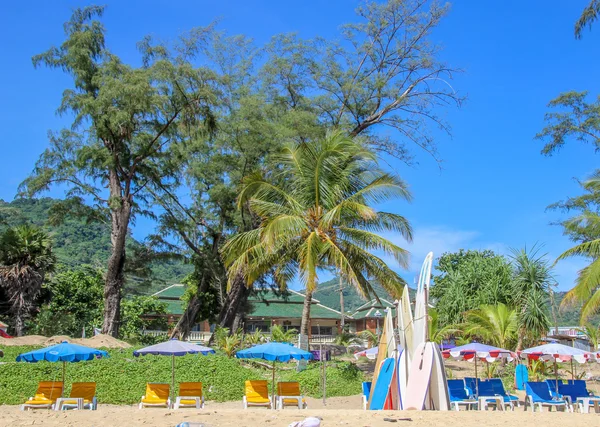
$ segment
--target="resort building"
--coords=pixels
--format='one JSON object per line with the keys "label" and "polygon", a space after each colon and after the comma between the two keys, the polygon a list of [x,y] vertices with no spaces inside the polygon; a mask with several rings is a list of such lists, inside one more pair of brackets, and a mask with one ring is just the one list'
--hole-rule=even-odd
{"label": "resort building", "polygon": [[[259,330],[267,335],[273,325],[279,325],[286,329],[295,329],[299,331],[301,322],[304,298],[302,293],[290,289],[282,293],[269,290],[254,292],[248,299],[248,311],[243,322],[243,329],[247,334]],[[333,342],[341,330],[341,312],[325,305],[313,298],[311,306],[309,335],[312,342]],[[185,291],[185,286],[181,284],[174,284],[154,294],[158,299],[167,304],[168,322],[170,326],[175,325],[184,312],[184,304],[181,298]],[[214,330],[214,326],[205,321],[195,325],[189,338],[191,342],[206,342]],[[351,331],[356,331],[353,315],[345,314],[344,321]],[[144,331],[153,335],[163,335],[168,331]],[[375,331],[377,322],[371,322],[367,324]],[[361,317],[362,325],[364,325],[366,320],[371,318]],[[365,312],[366,316],[371,316],[370,312]],[[364,326],[359,330],[365,330]]]}

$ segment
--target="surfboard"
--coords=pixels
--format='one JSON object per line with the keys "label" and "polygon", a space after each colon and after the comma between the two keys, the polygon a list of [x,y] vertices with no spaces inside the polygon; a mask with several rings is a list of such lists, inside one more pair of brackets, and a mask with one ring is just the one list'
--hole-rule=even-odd
{"label": "surfboard", "polygon": [[394,359],[394,370],[390,384],[389,394],[384,409],[395,410],[399,408],[398,382],[397,371],[397,361],[399,356],[397,335],[394,327],[392,309],[387,309],[384,326],[387,333],[387,356]]}
{"label": "surfboard", "polygon": [[406,396],[406,390],[408,378],[408,353],[405,348],[400,354],[397,365],[398,394],[399,396],[399,409],[404,409],[404,404],[403,400]]}
{"label": "surfboard", "polygon": [[447,411],[450,407],[449,396],[447,385],[447,381],[442,354],[439,347],[436,343],[430,342],[426,344],[432,346],[433,352],[434,353],[430,384],[428,394],[428,398],[425,405],[426,409]]}
{"label": "surfboard", "polygon": [[372,390],[369,408],[371,410],[381,410],[383,409],[390,390],[390,384],[394,373],[395,365],[395,358],[386,358],[383,362],[379,370],[379,374]]}
{"label": "surfboard", "polygon": [[[373,374],[372,383],[375,384],[377,383],[379,373],[382,365],[384,361],[388,356],[388,349],[387,351],[388,342],[387,338],[388,332],[384,322],[384,325],[381,336],[380,335],[378,346],[378,352],[376,360],[375,368]],[[374,393],[374,386],[371,390],[371,393],[368,400],[368,405],[370,409],[370,407]]]}
{"label": "surfboard", "polygon": [[415,304],[415,311],[413,320],[414,326],[414,334],[413,347],[415,351],[420,344],[425,342],[428,340],[427,333],[427,324],[428,320],[427,315],[427,309],[428,297],[433,257],[433,253],[429,252],[425,258],[420,271]]}
{"label": "surfboard", "polygon": [[516,368],[515,369],[515,385],[518,390],[524,390],[525,388],[525,384],[528,380],[528,370],[526,365],[522,364],[518,364]]}
{"label": "surfboard", "polygon": [[428,391],[431,378],[432,369],[434,354],[433,347],[427,343],[421,343],[417,348],[416,352],[413,356],[410,367],[408,381],[405,396],[403,396],[403,409],[410,410],[423,410]]}
{"label": "surfboard", "polygon": [[414,337],[413,328],[414,330],[412,310],[410,301],[409,290],[407,286],[405,286],[401,299],[398,314],[398,321],[399,333],[404,342],[403,343],[401,338],[401,344],[406,353],[405,356],[409,361],[413,350],[413,335]]}

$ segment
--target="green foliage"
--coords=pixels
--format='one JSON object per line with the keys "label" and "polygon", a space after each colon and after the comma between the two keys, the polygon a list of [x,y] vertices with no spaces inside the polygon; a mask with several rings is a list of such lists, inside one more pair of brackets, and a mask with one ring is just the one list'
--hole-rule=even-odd
{"label": "green foliage", "polygon": [[376,346],[378,343],[379,339],[378,335],[374,332],[370,330],[364,330],[359,333],[359,337],[364,340],[367,341],[367,344],[369,348]]}
{"label": "green foliage", "polygon": [[230,334],[230,329],[222,327],[216,327],[214,334],[214,340],[216,345],[218,349],[222,351],[227,357],[232,358],[234,357],[236,352],[241,348],[242,342],[242,338],[240,330]]}
{"label": "green foliage", "polygon": [[581,15],[575,25],[575,38],[581,38],[583,29],[587,26],[591,28],[592,24],[597,20],[600,15],[600,0],[590,0],[587,6],[583,10]]}
{"label": "green foliage", "polygon": [[441,344],[443,340],[458,334],[462,331],[458,327],[453,325],[449,325],[441,326],[439,320],[439,315],[437,309],[429,308],[428,312],[429,320],[428,330],[429,336],[429,341],[434,342]]}
{"label": "green foliage", "polygon": [[262,334],[260,330],[256,329],[253,334],[245,334],[244,337],[243,343],[244,347],[249,347],[263,343],[266,340],[264,335]]}
{"label": "green foliage", "polygon": [[283,326],[277,325],[273,325],[271,328],[271,340],[275,342],[295,343],[298,331],[296,329],[292,329],[284,330]]}
{"label": "green foliage", "polygon": [[[149,355],[138,357],[132,357],[132,349],[126,350],[108,350],[110,357],[89,362],[67,363],[66,385],[67,393],[72,382],[83,381],[97,381],[97,393],[100,404],[134,404],[139,402],[140,397],[144,392],[146,382],[171,382],[171,357]],[[207,400],[225,401],[242,400],[244,381],[250,379],[271,379],[271,370],[252,367],[238,359],[232,359],[219,355],[188,355],[175,358],[176,368],[176,382],[193,381],[202,381]],[[31,347],[5,347],[5,363],[0,365],[0,404],[20,404],[33,395],[39,381],[61,379],[62,363],[41,362],[37,363],[14,362],[17,355],[35,349]],[[346,396],[360,393],[361,383],[364,379],[362,372],[354,364],[347,362],[328,363],[327,372],[327,384],[328,396]],[[316,363],[309,363],[307,371],[298,373],[287,364],[276,364],[280,368],[289,368],[277,370],[277,381],[299,381],[304,394],[315,397],[321,397],[320,383],[321,365]]]}
{"label": "green foliage", "polygon": [[143,340],[145,336],[141,333],[144,329],[155,330],[166,330],[167,326],[166,314],[166,304],[160,301],[156,297],[142,296],[136,296],[123,299],[121,306],[121,322],[120,335],[123,339],[134,340]]}
{"label": "green foliage", "polygon": [[36,307],[37,299],[40,293],[46,275],[54,270],[56,258],[53,252],[50,238],[44,231],[34,226],[26,224],[6,229],[0,236],[0,286],[7,295],[9,303],[10,323],[16,336],[21,336],[24,332],[24,322]]}
{"label": "green foliage", "polygon": [[474,338],[479,338],[483,342],[505,349],[511,348],[516,342],[517,332],[519,325],[517,312],[501,302],[496,305],[486,305],[482,306],[478,309],[468,311],[465,316],[465,322],[463,326],[464,335]]}
{"label": "green foliage", "polygon": [[347,332],[342,332],[336,336],[335,340],[335,344],[340,345],[346,347],[346,351],[348,351],[348,347],[352,345],[362,345],[363,341],[360,337],[355,334]]}
{"label": "green foliage", "polygon": [[436,268],[439,274],[433,276],[434,284],[431,288],[431,297],[435,304],[441,326],[462,323],[463,313],[487,304],[509,303],[511,299],[511,289],[512,269],[508,259],[489,250],[482,251],[468,250],[461,250],[455,253],[445,253],[439,258]]}

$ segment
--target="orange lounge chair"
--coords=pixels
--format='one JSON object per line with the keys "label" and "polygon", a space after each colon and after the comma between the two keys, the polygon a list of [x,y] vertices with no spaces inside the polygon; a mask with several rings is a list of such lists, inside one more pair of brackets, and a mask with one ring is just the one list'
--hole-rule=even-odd
{"label": "orange lounge chair", "polygon": [[57,411],[71,408],[97,410],[96,387],[96,382],[78,382],[72,384],[71,391],[68,398],[60,398],[56,400],[55,408]]}
{"label": "orange lounge chair", "polygon": [[279,382],[277,385],[277,405],[279,409],[283,409],[287,405],[291,405],[296,406],[300,409],[306,408],[307,406],[304,396],[300,392],[300,386],[298,382]]}
{"label": "orange lounge chair", "polygon": [[179,384],[179,396],[176,397],[176,400],[174,405],[174,409],[178,409],[181,407],[191,407],[199,409],[204,408],[204,400],[202,386],[202,382],[183,382]]}
{"label": "orange lounge chair", "polygon": [[245,410],[250,406],[266,406],[272,409],[273,404],[269,395],[268,386],[266,380],[246,380],[245,383],[245,394],[243,397],[243,405]]}
{"label": "orange lounge chair", "polygon": [[142,396],[139,406],[140,410],[145,407],[164,407],[169,408],[171,404],[170,397],[170,385],[162,383],[147,383],[146,392],[144,396]]}
{"label": "orange lounge chair", "polygon": [[62,395],[63,389],[63,382],[59,381],[43,381],[39,382],[37,390],[34,397],[29,398],[21,407],[21,410],[24,410],[44,408],[48,409],[52,408],[58,398]]}

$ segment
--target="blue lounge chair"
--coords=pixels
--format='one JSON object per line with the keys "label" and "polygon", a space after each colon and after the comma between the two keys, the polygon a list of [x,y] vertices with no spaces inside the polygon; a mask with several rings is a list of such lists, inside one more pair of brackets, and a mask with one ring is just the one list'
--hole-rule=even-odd
{"label": "blue lounge chair", "polygon": [[550,411],[552,407],[557,409],[562,407],[566,411],[570,411],[569,403],[566,400],[557,398],[552,396],[548,382],[526,382],[526,395],[524,407],[526,411],[528,404],[531,405],[532,412],[535,412],[535,407],[537,404],[541,413],[543,406],[548,406]]}
{"label": "blue lounge chair", "polygon": [[467,410],[471,409],[472,405],[477,406],[477,400],[470,396],[468,391],[463,380],[458,380],[455,379],[451,380],[447,380],[448,387],[450,400],[450,405],[451,409],[453,408],[457,411],[459,411],[459,405],[465,405]]}
{"label": "blue lounge chair", "polygon": [[564,384],[562,380],[558,379],[558,390],[557,387],[557,380],[555,379],[546,379],[545,381],[548,385],[552,396],[554,397],[552,398],[560,398],[560,394],[559,390],[561,385]]}
{"label": "blue lounge chair", "polygon": [[585,407],[589,405],[589,400],[586,404],[585,399],[590,398],[599,399],[599,397],[592,394],[588,391],[585,381],[581,380],[570,380],[567,384],[563,384],[559,383],[559,387],[558,391],[564,398],[568,399],[571,405],[575,405],[579,408],[581,412],[588,412],[589,408]]}
{"label": "blue lounge chair", "polygon": [[477,391],[477,385],[480,380],[476,378],[472,377],[465,377],[464,380],[465,387],[466,387],[469,393],[472,397],[476,397]]}
{"label": "blue lounge chair", "polygon": [[362,394],[363,409],[366,410],[368,405],[368,401],[370,394],[371,390],[372,382],[363,382],[362,385],[362,390],[363,396]]}
{"label": "blue lounge chair", "polygon": [[[492,404],[496,406],[496,409],[503,409],[507,406],[514,410],[514,406],[511,400],[504,395],[498,392],[490,381],[486,381],[478,380],[478,398],[490,397],[492,399],[487,399],[485,402],[485,406]],[[485,409],[484,407],[479,409]]]}
{"label": "blue lounge chair", "polygon": [[519,398],[516,396],[508,394],[505,389],[502,380],[499,378],[492,378],[488,381],[491,383],[495,393],[504,396],[505,403],[507,400],[513,403],[513,410],[515,403],[517,407],[520,407]]}

